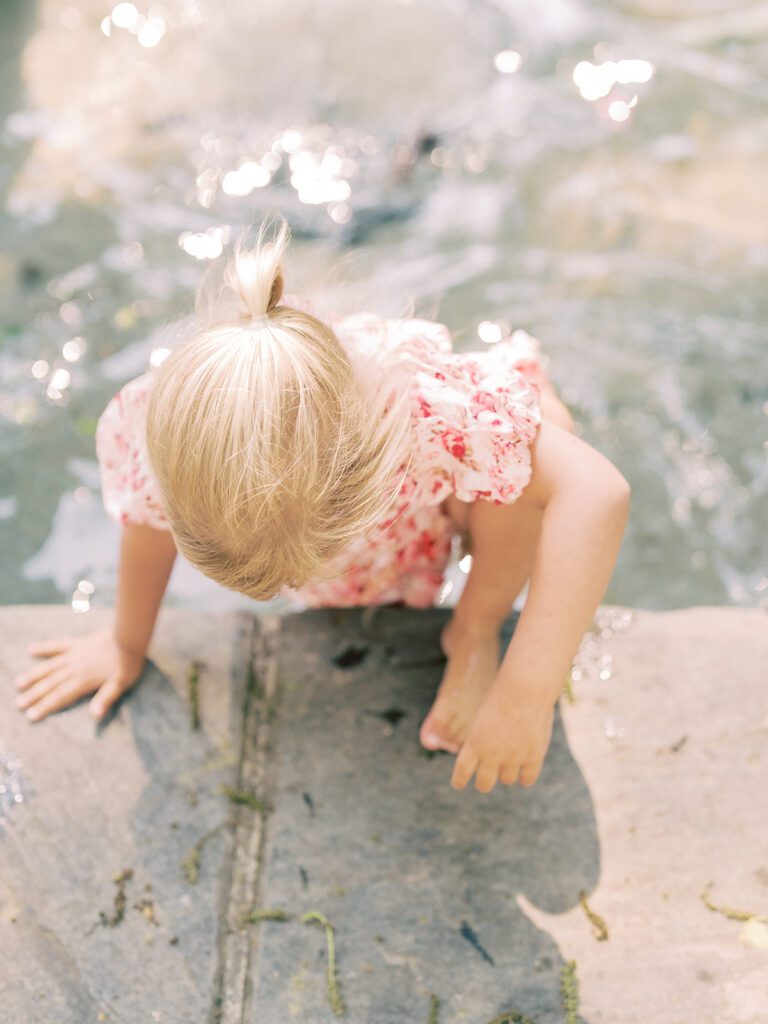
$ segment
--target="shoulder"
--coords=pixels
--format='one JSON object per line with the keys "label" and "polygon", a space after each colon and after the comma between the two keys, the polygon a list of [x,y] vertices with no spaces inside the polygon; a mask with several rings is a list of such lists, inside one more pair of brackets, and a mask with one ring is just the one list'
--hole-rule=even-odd
{"label": "shoulder", "polygon": [[133,414],[144,413],[147,397],[151,388],[150,370],[124,383],[119,389],[108,401],[99,419],[100,424],[117,419],[126,419]]}
{"label": "shoulder", "polygon": [[416,493],[426,504],[435,504],[454,493],[462,501],[481,499],[508,504],[518,498],[531,475],[530,448],[541,422],[540,393],[533,381],[516,366],[514,353],[496,348],[477,352],[452,353],[433,356],[415,375],[412,406],[413,442],[412,474]]}
{"label": "shoulder", "polygon": [[152,373],[149,371],[125,383],[110,399],[99,417],[96,430],[96,440],[97,452],[100,460],[110,446],[137,445],[143,437],[146,418],[147,403],[152,384]]}
{"label": "shoulder", "polygon": [[169,529],[158,486],[151,471],[145,445],[145,434],[147,403],[153,381],[152,370],[126,383],[110,400],[98,420],[95,438],[105,509],[112,518],[123,524],[144,524],[160,529]]}

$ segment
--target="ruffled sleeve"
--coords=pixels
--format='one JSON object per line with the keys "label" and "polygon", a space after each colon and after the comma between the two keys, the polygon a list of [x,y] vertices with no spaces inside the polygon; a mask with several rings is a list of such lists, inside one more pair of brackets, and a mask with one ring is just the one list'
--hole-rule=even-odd
{"label": "ruffled sleeve", "polygon": [[329,324],[350,356],[366,361],[382,362],[427,358],[452,352],[451,336],[447,327],[440,323],[424,319],[386,318],[376,313],[368,311],[339,314],[320,309],[316,298],[291,292],[283,297],[282,303],[312,314]]}
{"label": "ruffled sleeve", "polygon": [[439,503],[452,494],[465,503],[481,499],[498,504],[515,502],[529,481],[532,472],[530,448],[541,422],[540,393],[534,374],[522,371],[521,366],[542,369],[531,346],[524,350],[508,338],[485,351],[447,354],[444,350],[423,354],[415,373],[412,405],[413,451],[411,474],[414,498],[421,503],[431,505]]}
{"label": "ruffled sleeve", "polygon": [[339,318],[333,324],[335,332],[354,364],[358,362],[368,367],[378,365],[382,367],[396,363],[407,363],[417,367],[423,364],[427,366],[452,352],[451,334],[445,325],[430,320],[385,318],[377,314],[364,312]]}
{"label": "ruffled sleeve", "polygon": [[146,455],[144,437],[147,401],[150,388],[150,374],[146,373],[126,384],[110,401],[99,418],[96,433],[96,450],[99,463],[104,506],[109,516],[124,525],[147,525],[160,530],[169,530],[170,526],[164,511],[158,485],[153,475]]}

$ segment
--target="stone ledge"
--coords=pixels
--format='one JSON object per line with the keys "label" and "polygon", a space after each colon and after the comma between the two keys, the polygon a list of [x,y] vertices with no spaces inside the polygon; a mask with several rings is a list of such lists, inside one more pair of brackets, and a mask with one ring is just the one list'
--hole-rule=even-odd
{"label": "stone ledge", "polygon": [[[110,620],[106,609],[75,617],[67,607],[0,608],[0,746],[20,757],[27,798],[10,809],[0,840],[0,945],[6,952],[0,1003],[9,1022],[238,1022],[329,1021],[323,930],[291,921],[242,926],[241,914],[257,906],[323,912],[335,927],[340,987],[351,1024],[427,1024],[432,993],[441,999],[440,1024],[482,1024],[513,1006],[539,1024],[561,1023],[560,969],[576,960],[583,1024],[764,1024],[768,960],[759,929],[706,908],[700,894],[711,881],[710,902],[768,915],[768,829],[763,808],[768,766],[768,717],[764,697],[768,623],[764,610],[702,607],[668,612],[635,611],[629,627],[598,640],[598,653],[611,658],[610,679],[588,672],[574,684],[574,704],[563,701],[545,771],[533,790],[499,788],[489,796],[449,789],[450,756],[425,757],[417,742],[418,725],[441,674],[436,639],[447,612],[392,609],[310,612],[280,620],[163,609],[151,655],[154,663],[105,729],[97,731],[84,703],[33,726],[15,709],[12,677],[28,662],[24,646],[33,639],[94,628]],[[200,658],[200,730],[191,729],[186,670]],[[271,807],[269,814],[227,800],[221,787],[248,792]],[[608,941],[597,941],[579,894],[608,925]],[[116,876],[126,869],[124,918],[115,920]],[[181,866],[205,837],[195,885]]]}

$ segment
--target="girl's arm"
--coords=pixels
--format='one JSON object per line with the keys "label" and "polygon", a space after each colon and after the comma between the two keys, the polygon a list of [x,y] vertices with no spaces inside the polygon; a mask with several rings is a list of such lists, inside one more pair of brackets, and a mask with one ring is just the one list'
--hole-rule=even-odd
{"label": "girl's arm", "polygon": [[19,693],[16,703],[31,721],[37,721],[73,703],[82,696],[96,691],[90,703],[91,714],[100,719],[109,709],[140,677],[160,604],[175,560],[176,550],[171,533],[140,525],[124,526],[121,540],[115,622],[113,627],[76,637],[66,637],[30,645],[29,654],[46,659],[33,669],[15,679]]}
{"label": "girl's arm", "polygon": [[175,561],[176,549],[172,534],[143,525],[130,525],[123,528],[121,541],[114,635],[116,643],[127,652],[144,656],[150,642],[159,608]]}
{"label": "girl's arm", "polygon": [[[532,784],[538,776],[551,733],[552,711],[574,656],[610,581],[628,516],[630,489],[628,483],[607,458],[563,428],[545,420],[532,447],[532,477],[520,500],[542,508],[541,527],[526,602],[498,675],[480,708],[455,765],[451,784],[462,789],[477,770],[476,788],[487,792],[498,781]],[[475,593],[483,592],[475,581]]]}
{"label": "girl's arm", "polygon": [[510,684],[524,685],[527,680],[554,704],[559,696],[582,637],[589,626],[610,582],[628,518],[630,486],[611,461],[571,433],[550,423],[544,425],[533,447],[534,472],[529,485],[529,498],[544,507],[540,533],[527,598],[501,671]]}

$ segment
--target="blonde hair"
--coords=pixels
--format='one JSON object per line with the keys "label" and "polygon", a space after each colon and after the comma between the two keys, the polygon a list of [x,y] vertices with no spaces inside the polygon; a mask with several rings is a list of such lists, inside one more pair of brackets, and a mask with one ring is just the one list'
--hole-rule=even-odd
{"label": "blonde hair", "polygon": [[147,452],[161,490],[174,538],[181,553],[204,574],[229,588],[258,599],[270,598],[285,585],[298,586],[327,574],[329,561],[351,540],[378,524],[396,498],[408,461],[410,424],[408,387],[395,362],[388,367],[351,359],[331,328],[311,313],[280,304],[284,288],[284,259],[290,233],[284,218],[278,216],[275,237],[267,241],[268,221],[263,222],[253,250],[239,244],[215,287],[203,282],[190,334],[154,372],[146,426]]}

